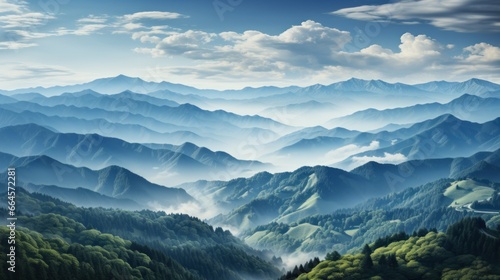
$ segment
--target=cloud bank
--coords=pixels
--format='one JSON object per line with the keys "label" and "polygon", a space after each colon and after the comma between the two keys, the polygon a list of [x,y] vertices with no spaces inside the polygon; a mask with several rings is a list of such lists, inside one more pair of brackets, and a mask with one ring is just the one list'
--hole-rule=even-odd
{"label": "cloud bank", "polygon": [[139,53],[148,54],[154,57],[181,57],[193,62],[194,66],[175,66],[163,67],[161,71],[174,75],[190,76],[194,79],[214,79],[228,82],[235,79],[253,81],[257,80],[268,81],[284,80],[293,81],[300,79],[320,83],[324,81],[331,81],[331,77],[335,77],[339,80],[347,79],[353,76],[365,79],[379,79],[411,83],[425,82],[439,77],[449,80],[467,80],[472,72],[479,78],[494,80],[498,73],[500,48],[483,42],[463,48],[460,55],[450,55],[449,50],[454,48],[453,45],[442,42],[425,34],[417,34],[405,33],[401,35],[398,51],[393,51],[390,47],[373,44],[359,50],[352,50],[353,36],[350,32],[326,26],[311,20],[307,20],[298,25],[293,26],[276,35],[272,35],[257,31],[211,33],[198,30],[172,31],[165,35],[157,34],[153,37],[147,33],[135,33],[133,38],[151,46],[139,47],[134,50]]}
{"label": "cloud bank", "polygon": [[341,9],[330,14],[342,16],[353,19],[367,21],[389,21],[407,24],[428,23],[441,29],[459,32],[500,32],[499,16],[500,14],[500,6],[497,1],[491,0],[442,0],[438,1],[432,0],[412,0],[408,1],[401,1],[380,5],[365,5],[356,7]]}

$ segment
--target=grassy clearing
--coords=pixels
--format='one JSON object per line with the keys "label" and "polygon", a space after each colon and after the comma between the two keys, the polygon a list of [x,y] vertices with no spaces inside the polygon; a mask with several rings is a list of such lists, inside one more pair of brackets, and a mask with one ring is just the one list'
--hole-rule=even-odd
{"label": "grassy clearing", "polygon": [[286,233],[288,235],[292,238],[300,240],[303,240],[307,238],[313,234],[316,230],[321,228],[318,226],[312,225],[308,223],[305,223],[289,229]]}
{"label": "grassy clearing", "polygon": [[359,228],[355,229],[352,229],[343,231],[346,232],[344,233],[352,237],[353,235],[359,231]]}
{"label": "grassy clearing", "polygon": [[471,179],[466,179],[468,180],[457,181],[453,183],[445,191],[443,195],[453,200],[450,206],[455,207],[465,204],[486,199],[492,196],[494,191],[493,189]]}

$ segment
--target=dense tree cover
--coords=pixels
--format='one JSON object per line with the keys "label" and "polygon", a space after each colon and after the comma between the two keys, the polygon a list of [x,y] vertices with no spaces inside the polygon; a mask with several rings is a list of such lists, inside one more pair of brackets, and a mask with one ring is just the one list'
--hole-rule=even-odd
{"label": "dense tree cover", "polygon": [[[500,222],[500,217],[467,212],[457,211],[449,206],[453,200],[442,195],[454,180],[444,179],[415,188],[410,188],[399,193],[392,194],[384,197],[372,199],[354,208],[338,210],[328,215],[317,215],[308,217],[291,224],[273,223],[257,227],[251,231],[245,232],[243,236],[250,236],[257,232],[274,233],[274,238],[261,240],[254,245],[259,248],[269,248],[282,253],[290,253],[298,248],[305,252],[314,252],[319,255],[336,250],[341,253],[354,252],[366,243],[373,243],[379,238],[384,238],[400,232],[407,232],[412,233],[422,228],[431,228],[435,231],[445,231],[448,226],[468,216],[475,216],[479,215],[495,228]],[[320,227],[313,234],[303,239],[292,238],[285,233],[293,226],[308,224]],[[498,184],[485,181],[480,182],[495,189],[499,188]],[[345,232],[353,231],[349,237]],[[406,236],[399,236],[399,241]]]}
{"label": "dense tree cover", "polygon": [[493,262],[500,263],[500,232],[498,230],[493,230],[486,227],[485,221],[480,218],[469,218],[450,226],[447,231],[450,248],[457,253],[478,255],[485,259]]}
{"label": "dense tree cover", "polygon": [[494,192],[491,198],[487,200],[481,201],[475,201],[470,207],[476,210],[480,210],[495,211],[500,212],[500,193],[498,192]]}
{"label": "dense tree cover", "polygon": [[298,265],[300,266],[295,265],[294,269],[289,271],[285,274],[280,277],[279,280],[290,280],[295,279],[300,275],[304,273],[308,273],[309,272],[320,263],[320,258],[316,257],[303,264]]}
{"label": "dense tree cover", "polygon": [[[16,267],[14,273],[7,270],[8,265],[6,254],[2,253],[0,257],[0,279],[34,279],[38,280],[49,279],[139,279],[174,279],[178,280],[187,279],[201,279],[182,267],[179,263],[163,254],[159,253],[151,257],[145,253],[150,252],[148,247],[133,247],[131,242],[110,234],[104,234],[94,229],[88,230],[82,225],[72,220],[56,214],[46,214],[35,217],[23,218],[24,222],[31,225],[35,224],[44,234],[24,228],[18,228],[16,232]],[[7,252],[7,237],[10,231],[6,226],[0,226],[0,252]]]}
{"label": "dense tree cover", "polygon": [[[106,243],[101,243],[114,236],[118,236],[124,240],[129,240],[125,245],[136,249],[141,248],[149,258],[153,258],[150,254],[157,256],[159,262],[175,263],[183,270],[188,271],[188,275],[194,279],[240,279],[244,276],[249,276],[260,279],[273,279],[281,273],[270,263],[261,259],[267,257],[264,253],[252,249],[245,245],[228,231],[212,227],[196,218],[180,214],[167,214],[163,212],[143,211],[135,212],[98,208],[83,208],[59,201],[48,196],[37,194],[30,194],[18,188],[17,195],[19,224],[33,231],[40,233],[45,238],[57,238],[65,240],[71,245],[94,246],[99,246],[107,250]],[[281,259],[273,258],[274,263],[280,263]],[[72,253],[75,257],[79,256],[77,251]],[[122,246],[121,242],[115,246]],[[177,279],[168,277],[164,279]],[[191,279],[184,277],[180,279]]]}
{"label": "dense tree cover", "polygon": [[[406,235],[406,239],[383,244],[379,241],[380,247],[365,245],[361,253],[349,254],[340,257],[323,261],[309,272],[302,273],[298,277],[284,278],[280,279],[297,279],[302,280],[325,279],[500,279],[500,232],[486,228],[484,220],[480,218],[466,218],[449,227],[447,233],[423,230],[415,232],[412,236]],[[389,237],[381,240],[394,240],[403,237],[403,233]]]}

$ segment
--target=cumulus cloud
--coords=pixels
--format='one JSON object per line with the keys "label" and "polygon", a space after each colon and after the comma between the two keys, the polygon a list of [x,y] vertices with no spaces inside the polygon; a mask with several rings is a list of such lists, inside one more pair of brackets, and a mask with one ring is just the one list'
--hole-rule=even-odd
{"label": "cumulus cloud", "polygon": [[233,32],[211,33],[193,30],[178,32],[165,37],[151,48],[137,48],[136,52],[149,53],[155,56],[162,55],[178,55],[202,62],[195,67],[180,67],[164,69],[166,71],[177,74],[188,73],[198,78],[218,76],[219,78],[231,80],[236,76],[240,79],[247,77],[251,79],[261,78],[266,79],[279,79],[286,75],[304,76],[308,70],[317,70],[336,62],[336,53],[342,50],[345,44],[351,40],[350,33],[333,28],[324,26],[319,23],[310,20],[292,27],[277,35],[270,35],[259,31],[251,30],[240,33]]}
{"label": "cumulus cloud", "polygon": [[331,82],[333,76],[338,80],[354,77],[367,79],[382,79],[387,81],[412,83],[425,82],[439,76],[443,79],[460,80],[471,78],[471,69],[477,69],[477,59],[481,59],[490,66],[481,68],[474,76],[486,79],[494,74],[495,67],[491,67],[491,62],[497,55],[495,46],[482,44],[464,49],[464,55],[453,57],[448,53],[454,46],[437,40],[425,34],[403,33],[400,38],[399,51],[394,51],[392,47],[373,44],[360,49],[353,48],[355,37],[349,32],[326,26],[311,20],[293,26],[276,35],[271,35],[253,29],[241,32],[229,32],[213,33],[197,30],[180,31],[176,30],[163,30],[154,35],[147,31],[135,32],[132,38],[147,44],[133,49],[139,53],[148,54],[154,57],[162,56],[181,57],[192,61],[194,66],[171,66],[159,67],[167,75],[189,77],[198,80],[206,80],[222,82],[252,82],[259,80],[262,84],[279,81],[295,82],[300,81],[306,84]]}
{"label": "cumulus cloud", "polygon": [[353,19],[367,21],[390,21],[413,24],[426,22],[443,29],[460,32],[500,32],[500,26],[498,22],[500,11],[500,7],[496,1],[490,0],[442,0],[438,1],[432,0],[411,0],[409,1],[398,1],[393,3],[378,5],[366,5],[355,7],[342,9],[332,12],[332,14],[342,16]]}
{"label": "cumulus cloud", "polygon": [[[193,59],[206,60],[218,59],[227,62],[239,62],[248,67],[252,67],[256,70],[266,71],[270,68],[262,65],[271,60],[276,62],[273,66],[278,70],[280,65],[285,66],[283,63],[302,66],[306,63],[311,67],[325,64],[332,60],[330,56],[341,49],[351,39],[348,32],[324,26],[319,23],[309,20],[297,26],[293,26],[278,35],[270,35],[257,31],[246,31],[242,33],[230,32],[223,32],[218,34],[189,30],[185,32],[173,34],[163,39],[155,48],[162,53],[169,54],[183,54]],[[219,44],[207,44],[217,40]]]}
{"label": "cumulus cloud", "polygon": [[478,63],[482,64],[487,63],[485,64],[500,63],[500,48],[486,43],[479,43],[474,45],[464,48],[465,56],[460,57],[458,58],[463,60],[471,63]]}
{"label": "cumulus cloud", "polygon": [[209,43],[217,36],[212,33],[208,33],[201,31],[194,31],[190,30],[183,33],[177,33],[166,37],[158,43],[157,48],[160,54],[164,54],[175,55],[182,54],[188,56],[193,57],[197,55],[196,53],[200,54],[199,58],[203,58],[203,53],[207,51],[204,49],[204,45]]}
{"label": "cumulus cloud", "polygon": [[449,65],[450,73],[457,76],[462,76],[469,75],[472,73],[477,77],[481,77],[485,79],[494,81],[497,79],[500,66],[500,48],[483,42],[463,48],[463,54],[455,57],[454,57],[452,65]]}

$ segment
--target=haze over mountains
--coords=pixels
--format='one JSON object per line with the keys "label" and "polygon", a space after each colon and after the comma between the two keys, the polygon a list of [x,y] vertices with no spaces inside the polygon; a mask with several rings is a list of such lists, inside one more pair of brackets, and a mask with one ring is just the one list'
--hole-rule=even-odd
{"label": "haze over mountains", "polygon": [[[385,217],[383,230],[365,220],[347,221],[347,214],[379,219],[377,212],[361,213],[360,209],[381,198],[395,196],[416,199],[409,190],[421,190],[425,184],[435,184],[446,195],[447,206],[467,208],[469,204],[489,199],[500,184],[500,85],[477,79],[460,82],[439,81],[413,85],[372,80],[351,79],[329,85],[249,88],[222,91],[201,89],[165,82],[149,82],[121,75],[78,85],[0,91],[0,178],[7,178],[5,171],[10,165],[16,167],[19,184],[29,191],[45,194],[84,207],[110,207],[131,210],[151,209],[186,213],[206,220],[209,224],[231,230],[257,249],[269,248],[287,257],[303,260],[310,253],[324,254],[333,248],[346,251],[370,240],[367,232],[372,231],[375,236],[395,230]],[[413,230],[417,225],[401,218],[418,220],[421,225],[435,225],[411,211],[417,211],[414,204],[402,202],[400,206],[408,207],[406,214],[386,214]],[[469,182],[466,189],[447,190],[441,179],[457,182]],[[433,205],[451,220],[456,221],[455,209],[444,209],[444,202]],[[433,193],[426,189],[419,198],[431,201]],[[365,231],[354,232],[363,226]]]}

